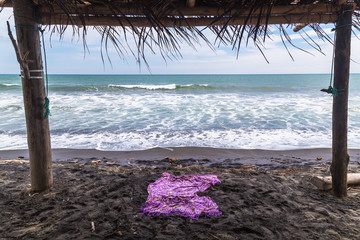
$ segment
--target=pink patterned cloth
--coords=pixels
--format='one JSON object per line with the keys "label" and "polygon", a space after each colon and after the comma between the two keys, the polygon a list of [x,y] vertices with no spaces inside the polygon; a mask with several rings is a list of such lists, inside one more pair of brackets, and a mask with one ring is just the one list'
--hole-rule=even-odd
{"label": "pink patterned cloth", "polygon": [[198,219],[201,213],[204,212],[206,217],[213,215],[218,217],[222,214],[217,205],[210,197],[205,196],[199,197],[196,193],[204,191],[212,185],[214,185],[221,182],[216,175],[195,175],[175,176],[165,172],[163,173],[161,178],[150,184],[147,189],[149,195],[145,205],[140,210],[140,214],[146,214],[150,216],[155,215],[159,215],[163,213],[168,216],[171,215],[178,215],[186,217],[190,217],[194,219]]}

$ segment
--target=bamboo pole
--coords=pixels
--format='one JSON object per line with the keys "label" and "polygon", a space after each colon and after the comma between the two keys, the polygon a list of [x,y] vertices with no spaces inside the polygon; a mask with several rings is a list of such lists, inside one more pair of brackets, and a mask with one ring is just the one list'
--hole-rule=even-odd
{"label": "bamboo pole", "polygon": [[331,171],[334,196],[343,197],[347,196],[347,169],[349,161],[349,157],[347,149],[347,134],[348,112],[348,94],[349,74],[350,64],[351,30],[353,7],[352,5],[342,5],[343,9],[339,15],[339,19],[336,25],[335,55],[334,66],[334,84],[333,88],[339,93],[334,95],[333,102],[332,147],[332,160]]}
{"label": "bamboo pole", "polygon": [[[157,22],[159,27],[170,27],[209,26],[221,26],[225,24],[230,25],[244,25],[246,21],[246,25],[265,24],[291,24],[302,23],[306,24],[313,23],[329,23],[337,21],[337,15],[327,14],[322,15],[320,14],[306,16],[302,15],[276,16],[271,17],[267,20],[265,16],[260,18],[257,16],[253,16],[249,18],[245,17],[232,18],[185,18],[160,18]],[[93,16],[74,16],[70,18],[65,15],[43,15],[40,22],[45,25],[61,25],[94,26],[120,26],[127,27],[131,26],[136,27],[154,27],[154,21],[149,21],[149,19],[142,17],[127,17]]]}
{"label": "bamboo pole", "polygon": [[45,91],[41,50],[39,31],[37,22],[34,18],[36,15],[35,6],[32,0],[12,0],[16,29],[17,41],[20,57],[24,60],[28,67],[28,73],[23,68],[22,79],[23,93],[25,112],[30,163],[30,173],[32,190],[37,192],[45,190],[49,188],[53,185],[52,168],[52,161],[50,140],[49,121],[44,118]]}

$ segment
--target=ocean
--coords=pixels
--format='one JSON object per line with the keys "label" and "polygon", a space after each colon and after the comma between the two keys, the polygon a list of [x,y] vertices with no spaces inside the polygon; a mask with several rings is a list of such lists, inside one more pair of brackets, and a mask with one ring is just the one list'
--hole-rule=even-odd
{"label": "ocean", "polygon": [[[329,86],[330,74],[305,74],[301,75],[49,75],[50,119],[52,148],[68,148],[110,150],[140,150],[158,147],[183,147],[190,146],[243,149],[258,149],[281,150],[331,147],[332,96],[319,90]],[[25,119],[20,76],[16,75],[0,75],[0,150],[27,148]],[[350,78],[348,148],[360,148],[360,74],[352,74]]]}

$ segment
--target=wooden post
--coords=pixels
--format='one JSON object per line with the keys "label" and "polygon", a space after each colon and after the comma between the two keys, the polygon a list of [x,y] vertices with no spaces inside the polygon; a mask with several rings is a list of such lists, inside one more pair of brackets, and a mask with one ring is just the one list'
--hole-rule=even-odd
{"label": "wooden post", "polygon": [[32,0],[12,0],[18,47],[20,56],[29,69],[22,69],[22,79],[23,95],[27,129],[27,134],[30,162],[30,173],[32,190],[37,192],[45,190],[49,188],[53,185],[52,170],[52,162],[50,138],[49,123],[48,119],[44,117],[45,92],[43,68],[41,50],[40,37],[36,14],[36,6]]}
{"label": "wooden post", "polygon": [[[335,57],[334,64],[334,85],[335,93],[333,99],[333,115],[332,134],[333,132],[332,141],[332,161],[331,170],[333,190],[335,196],[339,197],[343,197],[347,196],[347,169],[349,161],[349,156],[347,150],[347,134],[348,112],[348,89],[349,79],[350,57],[351,27],[352,21],[353,5],[343,5],[342,10],[339,15],[339,19],[336,25]],[[338,93],[336,95],[336,89]]]}

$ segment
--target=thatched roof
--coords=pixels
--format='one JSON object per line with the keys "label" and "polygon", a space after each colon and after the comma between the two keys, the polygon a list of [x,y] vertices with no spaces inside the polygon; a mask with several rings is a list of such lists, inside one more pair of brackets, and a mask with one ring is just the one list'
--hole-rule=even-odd
{"label": "thatched roof", "polygon": [[[339,0],[194,0],[33,0],[38,9],[37,21],[41,24],[49,27],[55,25],[51,30],[63,34],[67,26],[72,26],[74,33],[86,35],[87,29],[92,26],[101,34],[103,46],[107,47],[109,42],[113,43],[120,56],[128,52],[129,46],[119,39],[133,40],[137,47],[137,52],[132,52],[138,61],[142,60],[146,62],[145,49],[153,50],[154,46],[158,47],[161,55],[165,57],[175,57],[181,55],[180,48],[180,43],[185,42],[192,46],[202,38],[211,47],[221,44],[232,46],[238,53],[243,39],[247,42],[251,40],[261,51],[261,47],[271,32],[270,24],[277,24],[276,27],[283,41],[292,44],[291,40],[287,32],[297,26],[297,30],[306,25],[313,29],[320,38],[332,41],[320,27],[320,23],[335,23],[341,13],[341,4],[347,3],[354,5],[353,25],[354,29],[360,30],[360,0],[349,1]],[[216,42],[210,42],[203,33],[203,29],[210,29],[216,36]],[[11,7],[11,0],[0,0],[1,5]],[[315,44],[311,45],[321,51]]]}

